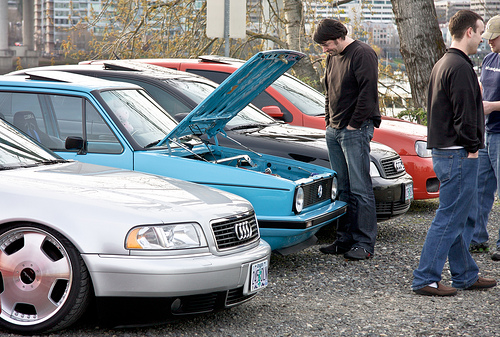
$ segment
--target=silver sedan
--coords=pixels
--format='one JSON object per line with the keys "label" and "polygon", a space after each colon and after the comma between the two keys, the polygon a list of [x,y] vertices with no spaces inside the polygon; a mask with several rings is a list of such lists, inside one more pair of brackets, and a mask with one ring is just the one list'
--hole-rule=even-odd
{"label": "silver sedan", "polygon": [[[169,305],[166,309],[171,316],[214,311],[240,304],[250,299],[267,285],[267,270],[270,254],[270,246],[261,240],[254,212],[250,203],[242,198],[229,193],[182,181],[147,174],[64,160],[32,140],[0,119],[0,193],[3,197],[0,212],[0,328],[23,334],[34,334],[60,330],[74,323],[85,311],[92,296],[111,298],[164,298]],[[210,302],[203,301],[203,307],[196,306],[196,297],[214,299]]]}

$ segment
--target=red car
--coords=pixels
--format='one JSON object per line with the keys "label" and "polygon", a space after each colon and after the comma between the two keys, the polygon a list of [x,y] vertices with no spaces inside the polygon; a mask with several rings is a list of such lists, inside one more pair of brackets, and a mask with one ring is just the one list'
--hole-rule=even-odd
{"label": "red car", "polygon": [[[373,140],[386,145],[396,150],[402,159],[407,172],[412,176],[414,185],[414,199],[424,199],[435,198],[439,196],[439,182],[433,170],[431,154],[426,148],[427,144],[427,130],[425,126],[390,117],[383,116],[383,121],[380,128],[376,128]],[[294,125],[325,129],[324,112],[324,95],[296,78],[288,74],[284,74],[251,102],[274,118],[282,120],[290,124]],[[220,83],[243,64],[241,60],[211,55],[200,57],[196,59],[136,59],[138,61],[193,73],[200,75]],[[82,63],[90,63],[90,60]]]}

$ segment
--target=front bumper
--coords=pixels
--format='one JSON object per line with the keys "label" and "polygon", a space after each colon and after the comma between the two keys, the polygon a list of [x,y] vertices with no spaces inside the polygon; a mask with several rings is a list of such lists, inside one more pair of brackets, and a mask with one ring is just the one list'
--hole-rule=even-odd
{"label": "front bumper", "polygon": [[91,276],[96,297],[174,297],[219,292],[244,287],[243,291],[246,295],[251,264],[265,260],[269,261],[271,249],[266,242],[261,239],[259,245],[251,249],[238,253],[220,256],[205,254],[194,256],[187,255],[181,256],[126,256],[87,254],[82,255]]}
{"label": "front bumper", "polygon": [[261,236],[261,238],[269,243],[273,251],[295,246],[313,237],[316,232],[323,227],[333,222],[347,212],[347,204],[342,201],[336,201],[310,211],[306,209],[301,213],[297,215],[283,216],[261,216],[257,215]]}
{"label": "front bumper", "polygon": [[431,157],[425,158],[417,156],[401,156],[407,172],[413,178],[414,186],[414,200],[422,199],[439,198],[439,190],[440,184],[434,171]]}
{"label": "front bumper", "polygon": [[379,221],[387,220],[404,214],[409,210],[413,197],[413,196],[407,192],[409,188],[413,188],[413,180],[409,174],[406,174],[398,178],[390,179],[379,177],[372,177],[373,187],[376,205],[377,219]]}

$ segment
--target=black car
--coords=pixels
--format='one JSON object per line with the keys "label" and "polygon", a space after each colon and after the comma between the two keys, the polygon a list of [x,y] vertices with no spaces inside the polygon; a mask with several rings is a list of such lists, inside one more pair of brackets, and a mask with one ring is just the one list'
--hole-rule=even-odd
{"label": "black car", "polygon": [[[12,74],[24,74],[36,69],[65,71],[110,80],[132,83],[142,86],[168,112],[178,120],[182,119],[212,91],[218,84],[200,76],[156,66],[125,60],[106,61],[102,64],[54,66],[28,69],[11,73]],[[220,145],[228,147],[242,147],[252,151],[289,158],[330,168],[324,130],[289,125],[275,120],[250,104],[227,124],[224,135],[216,138]],[[411,176],[407,174],[400,156],[392,149],[380,143],[371,142],[371,176],[376,201],[377,217],[379,221],[388,219],[403,214],[408,210],[413,199],[413,184]]]}

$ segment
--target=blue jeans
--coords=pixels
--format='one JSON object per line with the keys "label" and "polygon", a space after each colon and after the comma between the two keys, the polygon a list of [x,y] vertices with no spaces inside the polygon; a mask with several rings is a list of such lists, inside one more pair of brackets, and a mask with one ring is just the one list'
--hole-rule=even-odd
{"label": "blue jeans", "polygon": [[[422,288],[434,282],[440,282],[443,268],[448,257],[452,281],[452,286],[456,288],[467,288],[478,280],[478,268],[468,249],[474,228],[474,220],[477,213],[477,191],[478,159],[467,158],[468,152],[464,149],[452,150],[432,149],[432,157],[434,170],[441,184],[439,199],[439,207],[428,231],[422,250],[418,268],[413,273],[414,278],[412,286],[414,290]],[[468,221],[469,216],[473,219]]]}
{"label": "blue jeans", "polygon": [[373,136],[374,127],[373,122],[369,120],[364,122],[361,128],[356,130],[338,129],[327,127],[326,132],[326,138],[331,168],[337,172],[338,181],[339,199],[348,203],[347,217],[340,220],[337,229],[337,239],[334,244],[348,249],[352,247],[361,247],[373,255],[377,232],[377,224],[375,200],[373,190],[370,173],[370,142]]}
{"label": "blue jeans", "polygon": [[[497,178],[500,171],[500,134],[496,133],[486,133],[485,142],[485,148],[479,150],[479,162],[478,185],[478,202],[477,217],[474,231],[471,243],[484,243],[488,241],[489,237],[487,230],[488,217],[493,205],[496,191],[500,191]],[[499,239],[496,246],[500,246],[500,232],[499,234]]]}

